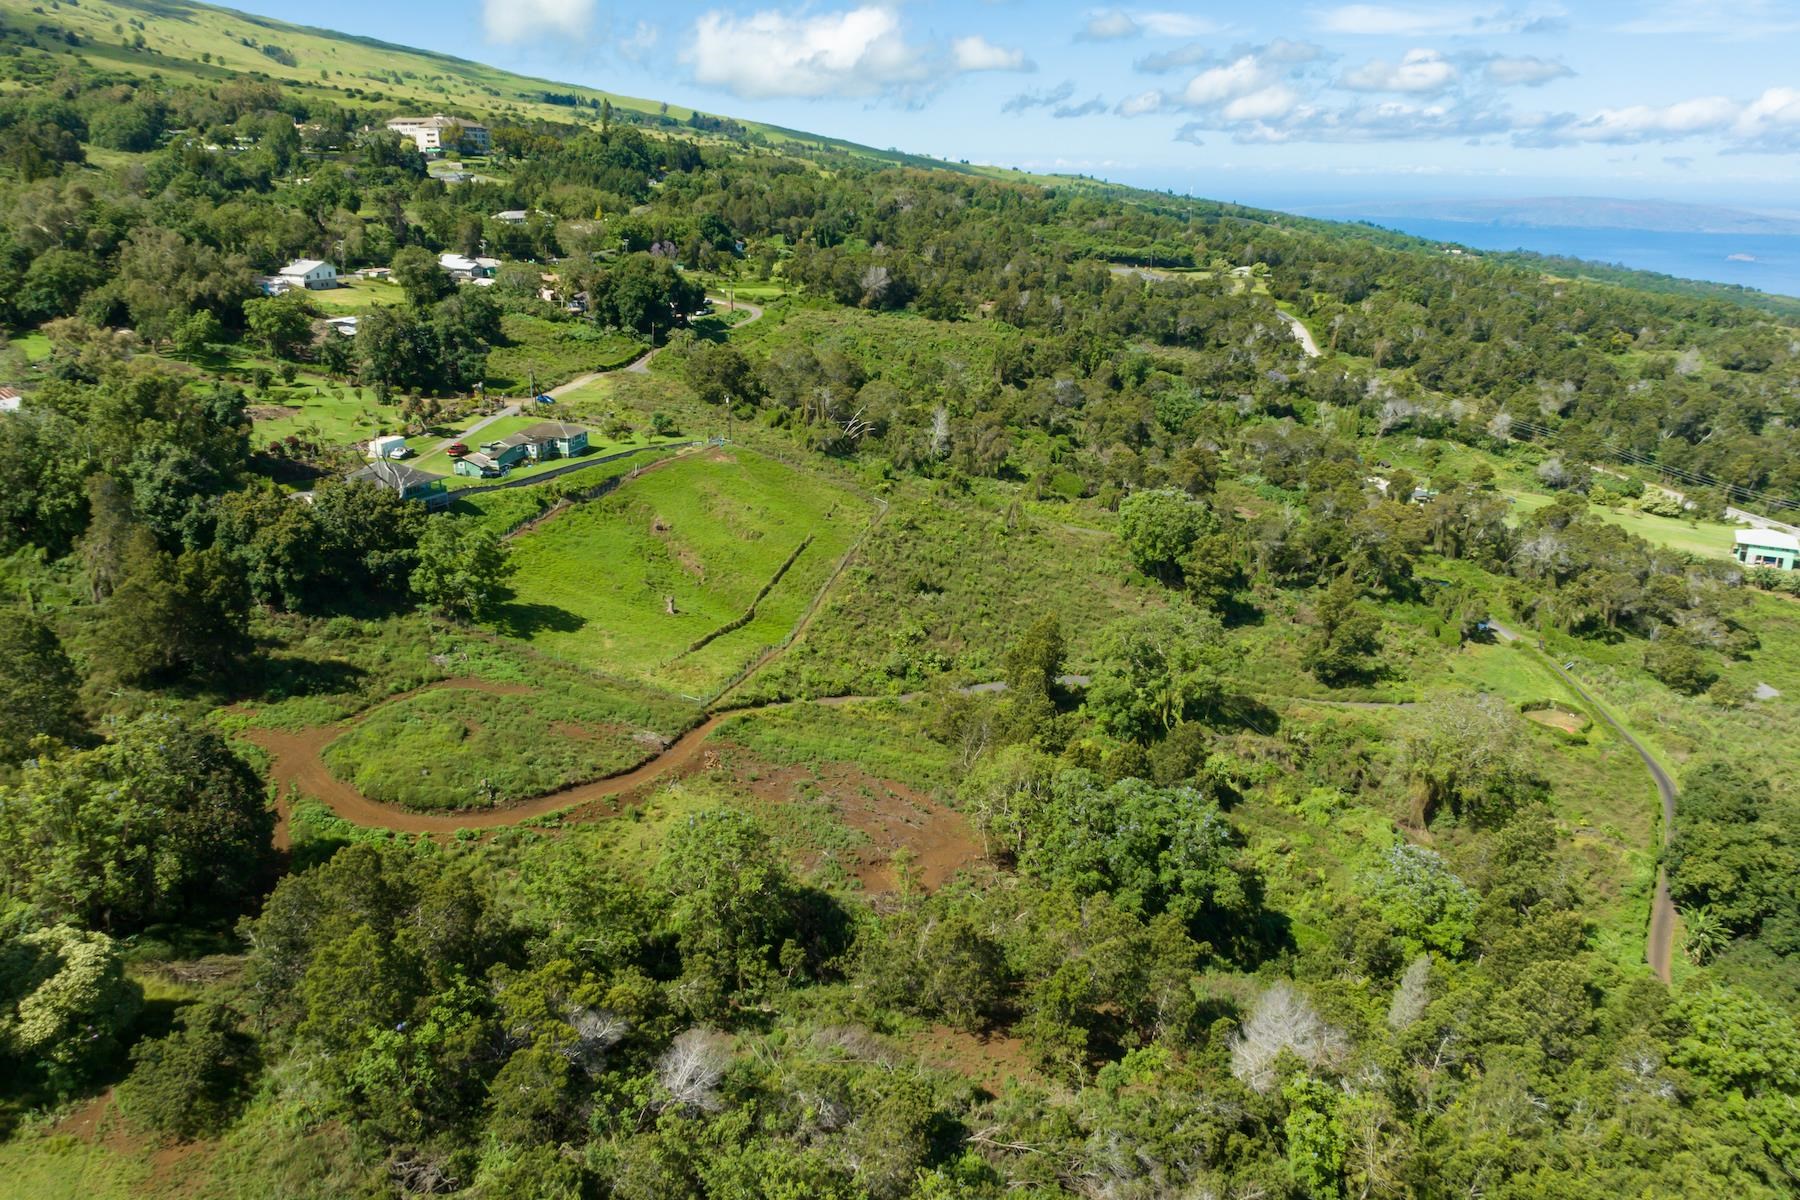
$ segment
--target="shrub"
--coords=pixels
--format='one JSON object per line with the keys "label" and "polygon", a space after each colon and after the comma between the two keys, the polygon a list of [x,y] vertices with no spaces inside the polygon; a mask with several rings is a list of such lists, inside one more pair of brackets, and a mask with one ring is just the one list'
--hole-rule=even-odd
{"label": "shrub", "polygon": [[1649,673],[1672,689],[1688,695],[1695,695],[1708,689],[1719,677],[1706,656],[1696,648],[1681,641],[1664,640],[1651,643],[1645,652],[1643,665]]}
{"label": "shrub", "polygon": [[238,1014],[223,1005],[207,1004],[190,1008],[182,1017],[182,1027],[168,1036],[141,1043],[130,1053],[134,1069],[119,1091],[120,1104],[130,1119],[159,1132],[188,1140],[215,1134],[227,1127],[242,1108],[261,1063],[256,1041],[238,1028]]}

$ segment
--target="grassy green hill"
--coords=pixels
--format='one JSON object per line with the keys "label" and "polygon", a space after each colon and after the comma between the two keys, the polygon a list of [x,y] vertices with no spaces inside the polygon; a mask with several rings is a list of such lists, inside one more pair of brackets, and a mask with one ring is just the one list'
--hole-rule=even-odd
{"label": "grassy green hill", "polygon": [[[601,102],[649,126],[687,126],[698,110],[595,88],[520,75],[463,58],[183,0],[113,0],[107,3],[37,5],[25,0],[0,0],[0,43],[20,47],[19,56],[1,60],[0,92],[28,88],[54,75],[67,59],[78,59],[91,68],[137,74],[153,71],[172,81],[218,83],[245,76],[264,76],[309,95],[387,115],[404,111],[470,113],[493,119],[599,120]],[[875,160],[996,176],[1023,177],[1021,173],[872,148],[844,140],[756,122],[730,121],[740,139],[795,151],[814,147]]]}

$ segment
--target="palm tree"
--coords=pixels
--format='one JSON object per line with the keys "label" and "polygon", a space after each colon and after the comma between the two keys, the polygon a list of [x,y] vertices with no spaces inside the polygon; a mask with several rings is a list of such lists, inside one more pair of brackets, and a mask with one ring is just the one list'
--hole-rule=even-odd
{"label": "palm tree", "polygon": [[1681,913],[1683,923],[1685,952],[1696,965],[1703,964],[1722,950],[1731,941],[1730,932],[1709,905],[1702,905]]}

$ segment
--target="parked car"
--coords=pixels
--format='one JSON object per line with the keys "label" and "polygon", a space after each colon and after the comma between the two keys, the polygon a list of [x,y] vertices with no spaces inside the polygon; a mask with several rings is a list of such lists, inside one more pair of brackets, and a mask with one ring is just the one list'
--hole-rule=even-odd
{"label": "parked car", "polygon": [[466,456],[470,451],[466,444],[459,442],[454,442],[446,450],[447,455],[451,457],[459,457]]}
{"label": "parked car", "polygon": [[399,445],[394,447],[388,451],[387,458],[391,460],[402,460],[411,456],[414,453],[410,447],[403,445]]}
{"label": "parked car", "polygon": [[535,399],[538,404],[552,404],[556,402],[553,397],[547,394],[539,394]]}

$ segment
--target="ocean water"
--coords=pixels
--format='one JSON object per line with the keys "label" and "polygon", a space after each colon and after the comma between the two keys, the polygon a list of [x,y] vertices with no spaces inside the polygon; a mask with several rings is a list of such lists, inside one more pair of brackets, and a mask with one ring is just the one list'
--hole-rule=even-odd
{"label": "ocean water", "polygon": [[1479,250],[1502,251],[1521,250],[1573,257],[1681,277],[1747,286],[1782,295],[1800,296],[1800,236],[1665,232],[1469,222],[1391,215],[1369,219],[1375,224],[1431,240],[1454,242]]}

